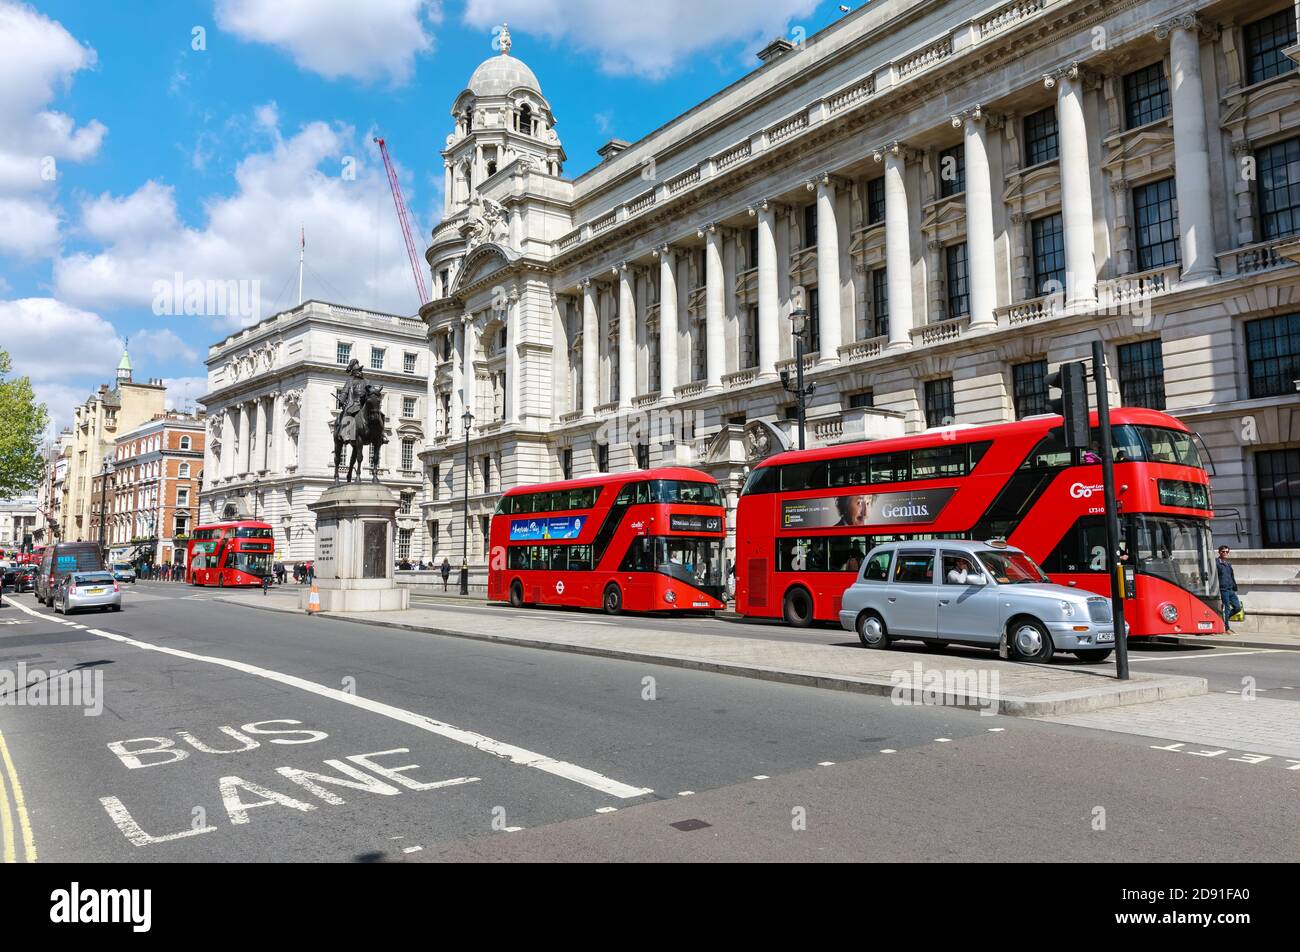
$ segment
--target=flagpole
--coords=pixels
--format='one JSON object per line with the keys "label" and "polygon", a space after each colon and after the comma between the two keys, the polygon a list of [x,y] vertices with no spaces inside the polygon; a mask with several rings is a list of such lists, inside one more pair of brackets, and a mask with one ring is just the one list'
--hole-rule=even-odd
{"label": "flagpole", "polygon": [[303,301],[303,273],[305,254],[305,229],[300,229],[300,250],[299,273],[299,304],[301,305]]}

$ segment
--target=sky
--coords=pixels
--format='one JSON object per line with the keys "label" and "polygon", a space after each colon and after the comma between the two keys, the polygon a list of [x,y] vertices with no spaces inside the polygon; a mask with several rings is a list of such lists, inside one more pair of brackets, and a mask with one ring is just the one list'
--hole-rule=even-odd
{"label": "sky", "polygon": [[[0,0],[0,343],[49,409],[52,433],[71,422],[72,409],[112,375],[127,339],[136,379],[163,378],[171,407],[186,410],[206,391],[206,348],[235,330],[297,304],[298,246],[305,239],[304,297],[411,315],[420,303],[374,138],[386,137],[422,253],[441,214],[445,137],[452,127],[450,107],[478,63],[494,54],[494,28],[508,22],[515,56],[532,67],[556,116],[571,178],[598,163],[597,149],[612,137],[635,141],[760,65],[754,53],[773,38],[809,36],[841,15],[838,3],[809,0],[396,0],[51,0],[33,4]],[[220,289],[226,303],[205,297]]]}

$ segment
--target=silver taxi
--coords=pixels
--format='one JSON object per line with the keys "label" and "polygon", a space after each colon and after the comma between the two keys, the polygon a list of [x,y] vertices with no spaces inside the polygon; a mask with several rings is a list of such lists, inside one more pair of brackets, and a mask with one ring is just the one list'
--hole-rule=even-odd
{"label": "silver taxi", "polygon": [[56,612],[69,615],[76,611],[91,609],[121,611],[122,599],[119,584],[109,571],[92,572],[71,572],[63,579],[54,598],[54,607]]}
{"label": "silver taxi", "polygon": [[839,618],[844,629],[856,631],[864,646],[885,649],[895,639],[919,640],[940,646],[952,643],[999,648],[1005,637],[1010,656],[1022,661],[1047,662],[1056,651],[1070,652],[1083,662],[1102,662],[1114,648],[1114,627],[1108,598],[1053,583],[1023,551],[999,541],[936,540],[920,542],[893,542],[876,546],[867,556],[856,580],[844,594]]}

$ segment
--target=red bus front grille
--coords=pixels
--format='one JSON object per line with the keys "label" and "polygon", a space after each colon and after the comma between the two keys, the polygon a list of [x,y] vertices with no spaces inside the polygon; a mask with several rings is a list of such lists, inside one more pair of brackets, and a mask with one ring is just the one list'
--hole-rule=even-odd
{"label": "red bus front grille", "polygon": [[750,606],[762,608],[767,607],[768,591],[768,561],[764,558],[751,558],[748,560],[747,577]]}

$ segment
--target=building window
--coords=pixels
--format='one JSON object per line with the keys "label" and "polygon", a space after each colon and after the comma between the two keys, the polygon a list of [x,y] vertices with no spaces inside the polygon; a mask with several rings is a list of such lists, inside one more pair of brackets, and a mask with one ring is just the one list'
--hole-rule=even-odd
{"label": "building window", "polygon": [[414,439],[402,439],[401,450],[401,468],[408,471],[414,468]]}
{"label": "building window", "polygon": [[597,443],[595,449],[595,455],[596,469],[602,473],[608,471],[609,457],[609,449],[608,444],[602,443]]}
{"label": "building window", "polygon": [[370,353],[370,368],[376,370],[384,370],[385,349],[372,347]]}
{"label": "building window", "polygon": [[482,542],[482,551],[486,557],[490,547],[490,516],[480,516],[479,522],[480,524],[480,531]]}
{"label": "building window", "polygon": [[635,445],[636,465],[638,469],[650,469],[650,447],[648,443],[639,443]]}
{"label": "building window", "polygon": [[757,306],[750,306],[747,310],[746,317],[745,332],[741,357],[741,368],[750,368],[757,367],[759,362],[758,348],[759,344],[759,321],[758,316],[759,312]]}
{"label": "building window", "polygon": [[1048,364],[1045,359],[1012,365],[1013,399],[1016,416],[1019,419],[1048,412],[1048,396],[1046,382]]}
{"label": "building window", "polygon": [[491,463],[491,457],[486,455],[480,459],[482,490],[485,494],[492,492]]}
{"label": "building window", "polygon": [[813,288],[808,291],[806,296],[808,315],[805,338],[806,342],[806,352],[819,352],[820,344],[820,322],[819,289]]}
{"label": "building window", "polygon": [[1169,92],[1162,62],[1158,62],[1126,75],[1123,80],[1127,128],[1131,129],[1163,118],[1169,114]]}
{"label": "building window", "polygon": [[189,506],[189,487],[178,487],[176,494],[176,506]]}
{"label": "building window", "polygon": [[429,479],[431,486],[432,495],[435,500],[442,498],[442,485],[440,475],[440,464],[433,464],[429,470]]}
{"label": "building window", "polygon": [[404,560],[409,558],[411,553],[411,543],[413,531],[408,528],[399,528],[397,536],[397,557]]}
{"label": "building window", "polygon": [[573,478],[573,452],[571,448],[566,447],[560,449],[559,456],[559,460],[561,472],[561,478],[564,480],[569,480]]}
{"label": "building window", "polygon": [[338,342],[336,350],[336,363],[342,365],[346,366],[349,362],[351,358],[351,343]]}
{"label": "building window", "polygon": [[1128,407],[1143,407],[1158,410],[1165,410],[1164,372],[1161,339],[1153,339],[1122,345],[1118,349],[1118,372],[1122,405]]}
{"label": "building window", "polygon": [[1266,548],[1291,548],[1300,546],[1300,450],[1287,449],[1254,453],[1263,543]]}
{"label": "building window", "polygon": [[865,408],[870,408],[874,406],[874,393],[871,389],[850,394],[848,401],[848,405],[850,409]]}
{"label": "building window", "polygon": [[1300,312],[1252,321],[1245,323],[1249,396],[1253,398],[1293,394],[1297,391],[1295,381],[1300,378]]}
{"label": "building window", "polygon": [[191,438],[188,436],[181,436],[179,448],[186,451],[191,450]]}
{"label": "building window", "polygon": [[924,402],[927,427],[938,427],[952,424],[955,418],[953,386],[952,377],[947,377],[924,382]]}
{"label": "building window", "polygon": [[[758,261],[758,228],[755,227],[748,230],[747,235],[748,263],[748,268],[751,269],[757,267]],[[657,301],[657,296],[653,300]]]}
{"label": "building window", "polygon": [[947,318],[951,319],[969,314],[970,308],[967,263],[967,247],[965,243],[946,246]]}
{"label": "building window", "polygon": [[940,152],[938,156],[939,192],[941,197],[949,197],[965,192],[964,145],[958,145]]}
{"label": "building window", "polygon": [[1139,272],[1178,263],[1180,255],[1176,197],[1173,177],[1133,188],[1133,199],[1136,234],[1137,265]]}
{"label": "building window", "polygon": [[1025,142],[1025,166],[1030,167],[1045,162],[1057,159],[1059,154],[1058,129],[1055,107],[1048,108],[1026,116],[1023,122],[1023,131]]}
{"label": "building window", "polygon": [[403,369],[405,373],[410,374],[416,373],[417,365],[417,354],[409,352],[403,354]]}
{"label": "building window", "polygon": [[173,537],[181,537],[188,535],[188,514],[182,513],[178,513],[174,515]]}
{"label": "building window", "polygon": [[399,512],[404,515],[411,513],[414,494],[409,492],[402,492],[399,497],[400,501]]}
{"label": "building window", "polygon": [[1258,201],[1262,224],[1262,236],[1266,239],[1300,233],[1300,136],[1276,143],[1257,150]]}
{"label": "building window", "polygon": [[190,463],[182,463],[178,465],[177,478],[186,479],[190,477]]}
{"label": "building window", "polygon": [[428,523],[430,539],[430,548],[432,554],[436,554],[439,546],[440,536],[440,523],[436,520],[430,520]]}
{"label": "building window", "polygon": [[866,181],[866,192],[867,224],[872,225],[882,222],[885,216],[885,197],[884,180],[883,176]]}
{"label": "building window", "polygon": [[1244,27],[1245,52],[1249,85],[1295,70],[1296,64],[1284,52],[1285,48],[1295,45],[1297,38],[1295,12],[1290,5],[1286,8]]}
{"label": "building window", "polygon": [[1035,295],[1044,295],[1063,292],[1065,285],[1065,256],[1063,238],[1062,216],[1058,213],[1031,221],[1031,233]]}
{"label": "building window", "polygon": [[871,271],[872,336],[887,336],[888,330],[889,304],[887,271],[884,267]]}
{"label": "building window", "polygon": [[453,336],[451,331],[441,335],[442,351],[442,361],[451,361],[453,352]]}
{"label": "building window", "polygon": [[808,249],[816,247],[817,239],[818,204],[814,202],[804,207],[803,214],[804,237],[803,248]]}
{"label": "building window", "polygon": [[416,417],[416,406],[417,402],[415,397],[405,396],[402,403],[402,416],[407,419],[412,419]]}

